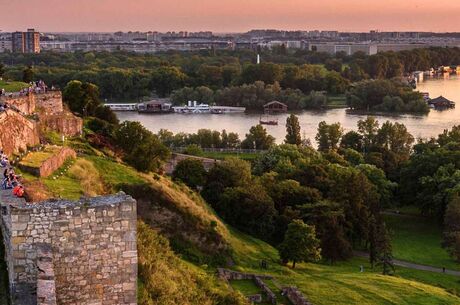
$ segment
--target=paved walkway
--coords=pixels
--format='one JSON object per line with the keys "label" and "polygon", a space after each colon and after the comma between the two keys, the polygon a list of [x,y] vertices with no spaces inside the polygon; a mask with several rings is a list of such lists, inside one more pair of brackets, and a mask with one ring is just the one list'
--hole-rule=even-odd
{"label": "paved walkway", "polygon": [[[442,268],[441,268],[425,265],[417,264],[405,261],[394,259],[393,262],[395,266],[405,267],[406,268],[424,271],[426,271],[438,273],[443,273],[456,276],[460,276],[460,271],[446,269],[444,273]],[[369,257],[368,253],[359,251],[354,251],[354,255],[360,257],[369,258]]]}

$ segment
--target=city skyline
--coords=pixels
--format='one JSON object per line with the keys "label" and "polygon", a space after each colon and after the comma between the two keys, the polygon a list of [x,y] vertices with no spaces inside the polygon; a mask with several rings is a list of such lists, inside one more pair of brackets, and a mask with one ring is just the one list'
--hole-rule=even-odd
{"label": "city skyline", "polygon": [[30,26],[45,32],[81,32],[96,31],[100,32],[127,31],[178,31],[182,30],[193,31],[208,30],[216,32],[243,32],[251,29],[272,28],[287,30],[316,30],[365,31],[373,30],[388,31],[420,31],[451,32],[460,31],[460,24],[452,22],[450,17],[460,12],[460,2],[451,0],[425,1],[409,0],[405,1],[387,0],[383,3],[369,3],[363,0],[350,0],[345,2],[340,0],[324,0],[319,3],[307,3],[303,0],[248,0],[218,1],[202,0],[198,1],[182,0],[171,0],[166,3],[162,1],[142,0],[133,1],[128,4],[120,0],[79,0],[78,2],[61,0],[42,0],[39,6],[34,5],[30,10],[24,9],[30,4],[31,0],[0,0],[4,12],[9,12],[2,16],[2,31],[24,30]]}

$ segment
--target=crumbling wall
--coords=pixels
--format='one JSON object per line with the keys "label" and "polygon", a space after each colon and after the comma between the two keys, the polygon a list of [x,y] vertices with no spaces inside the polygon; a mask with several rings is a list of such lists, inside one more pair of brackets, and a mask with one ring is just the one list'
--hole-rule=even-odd
{"label": "crumbling wall", "polygon": [[8,156],[21,150],[26,151],[28,145],[30,147],[40,144],[39,138],[37,124],[21,115],[21,114],[13,110],[7,110],[0,113],[0,146]]}
{"label": "crumbling wall", "polygon": [[45,93],[35,94],[33,95],[35,100],[36,108],[42,112],[47,113],[45,114],[51,115],[61,113],[64,111],[62,97],[62,93],[59,91],[49,91]]}
{"label": "crumbling wall", "polygon": [[293,305],[312,305],[306,298],[297,288],[293,286],[291,286],[283,288],[283,293],[290,301]]}
{"label": "crumbling wall", "polygon": [[82,134],[83,124],[83,120],[69,112],[64,111],[63,113],[57,114],[43,115],[39,115],[41,125],[43,130],[52,130],[66,136],[76,136]]}
{"label": "crumbling wall", "polygon": [[26,95],[13,95],[12,97],[6,96],[1,97],[0,99],[1,101],[6,103],[7,105],[17,109],[22,113],[26,114],[27,115],[31,114],[35,112],[36,106],[35,98],[33,94],[30,94]]}
{"label": "crumbling wall", "polygon": [[[4,204],[10,200],[2,197],[2,213],[1,222],[9,266],[9,275],[13,305],[37,304],[37,283],[44,279],[37,268],[38,248],[45,243],[52,249],[52,264],[57,305],[67,305],[88,304],[95,305],[137,305],[136,285],[137,277],[136,218],[136,203],[130,196],[120,193],[115,195],[94,198],[77,202],[63,201],[50,201],[30,205],[20,202],[13,205]],[[36,303],[29,303],[33,299]]]}

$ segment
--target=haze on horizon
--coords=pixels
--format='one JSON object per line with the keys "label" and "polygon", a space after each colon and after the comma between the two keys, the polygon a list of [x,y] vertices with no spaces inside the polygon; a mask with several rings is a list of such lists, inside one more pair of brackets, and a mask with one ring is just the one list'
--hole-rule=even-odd
{"label": "haze on horizon", "polygon": [[382,31],[413,31],[460,32],[460,24],[455,17],[460,14],[460,0],[383,0],[379,1],[359,0],[324,0],[320,1],[294,0],[172,0],[165,1],[159,0],[42,0],[38,2],[30,0],[0,0],[2,15],[0,30],[7,31],[24,30],[32,26],[40,31],[57,32],[72,32],[95,31],[104,32],[136,30],[145,31],[154,31],[185,30],[189,31],[210,30],[216,32],[241,32],[253,29],[269,28],[293,30],[316,30],[363,31],[374,29]]}

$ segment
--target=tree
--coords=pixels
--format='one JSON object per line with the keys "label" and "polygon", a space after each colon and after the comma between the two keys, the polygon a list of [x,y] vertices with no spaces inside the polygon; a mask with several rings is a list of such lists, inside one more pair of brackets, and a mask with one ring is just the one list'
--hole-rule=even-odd
{"label": "tree", "polygon": [[318,237],[321,241],[321,255],[324,259],[329,260],[332,265],[337,261],[344,260],[352,257],[353,253],[351,244],[345,234],[345,230],[346,224],[344,211],[340,204],[326,200],[323,200],[311,205],[305,205],[301,207],[302,215],[303,218],[306,222],[315,226]]}
{"label": "tree", "polygon": [[275,142],[275,138],[268,134],[266,129],[260,124],[250,128],[249,132],[246,136],[245,140],[242,143],[242,147],[247,149],[251,149],[266,150],[273,146]]}
{"label": "tree", "polygon": [[287,118],[286,123],[286,129],[287,133],[285,141],[286,144],[290,144],[299,145],[302,143],[301,132],[300,133],[301,130],[298,118],[296,115],[292,114]]}
{"label": "tree", "polygon": [[254,235],[266,241],[270,241],[274,230],[274,221],[277,214],[272,200],[263,187],[257,183],[252,182],[240,187],[226,188],[220,197],[218,202],[212,205],[216,211],[225,221],[239,229],[249,234]]}
{"label": "tree", "polygon": [[23,74],[22,78],[23,82],[28,83],[32,82],[34,80],[35,74],[32,66],[28,66],[23,70]]}
{"label": "tree", "polygon": [[140,171],[147,172],[159,169],[162,163],[168,159],[170,152],[160,141],[155,135],[146,129],[138,122],[126,121],[120,124],[114,134],[114,138],[117,144],[125,152],[124,160],[135,168]]}
{"label": "tree", "polygon": [[119,121],[115,113],[107,106],[100,105],[95,109],[95,113],[94,115],[98,118],[112,124],[116,125],[120,122]]}
{"label": "tree", "polygon": [[449,253],[458,261],[460,262],[460,207],[460,197],[456,196],[450,201],[447,207],[445,214],[444,221],[443,246],[448,249]]}
{"label": "tree", "polygon": [[173,179],[181,181],[190,187],[196,189],[200,186],[202,186],[205,184],[207,172],[206,171],[201,160],[188,158],[183,160],[179,161],[172,174]]}
{"label": "tree", "polygon": [[392,250],[391,241],[389,234],[383,221],[378,221],[376,228],[376,235],[375,241],[376,239],[375,251],[379,260],[378,265],[382,266],[382,275],[388,275],[395,273],[395,268],[393,262]]}
{"label": "tree", "polygon": [[[69,107],[72,111],[80,114],[86,116],[91,116],[96,114],[96,109],[102,106],[102,104],[99,98],[99,89],[95,84],[89,83],[73,80],[68,83],[64,89],[63,94],[63,100]],[[109,111],[105,109],[98,113],[102,116],[108,115]],[[113,113],[106,118],[113,121]]]}
{"label": "tree", "polygon": [[4,78],[3,77],[5,73],[5,65],[1,63],[0,64],[0,78]]}
{"label": "tree", "polygon": [[279,250],[280,256],[283,262],[292,261],[292,268],[295,268],[296,263],[299,262],[318,261],[321,257],[320,241],[317,239],[315,227],[306,224],[301,220],[295,220],[289,224],[285,236],[284,240],[279,246]]}
{"label": "tree", "polygon": [[370,151],[376,141],[377,134],[379,129],[379,124],[378,120],[375,119],[375,117],[370,116],[363,120],[359,120],[357,126],[358,124],[358,131],[361,136],[363,140],[363,146],[366,153]]}
{"label": "tree", "polygon": [[202,195],[210,205],[217,203],[224,192],[225,188],[232,187],[245,186],[249,184],[252,178],[251,171],[251,167],[249,163],[243,160],[235,158],[229,158],[224,161],[216,164],[208,173],[207,180],[202,191]]}
{"label": "tree", "polygon": [[164,97],[170,95],[172,91],[181,87],[185,83],[186,75],[178,67],[170,66],[162,66],[152,72],[151,79],[151,87],[155,89],[157,94],[161,97]]}
{"label": "tree", "polygon": [[318,126],[318,130],[317,134],[315,138],[318,143],[318,150],[323,151],[331,150],[335,150],[338,148],[338,144],[341,138],[343,133],[343,129],[340,124],[341,123],[336,123],[328,125],[325,121],[321,121]]}
{"label": "tree", "polygon": [[346,133],[345,133],[342,138],[340,143],[340,147],[343,148],[348,149],[352,149],[359,152],[362,152],[363,144],[363,137],[358,132],[354,131],[350,131]]}

